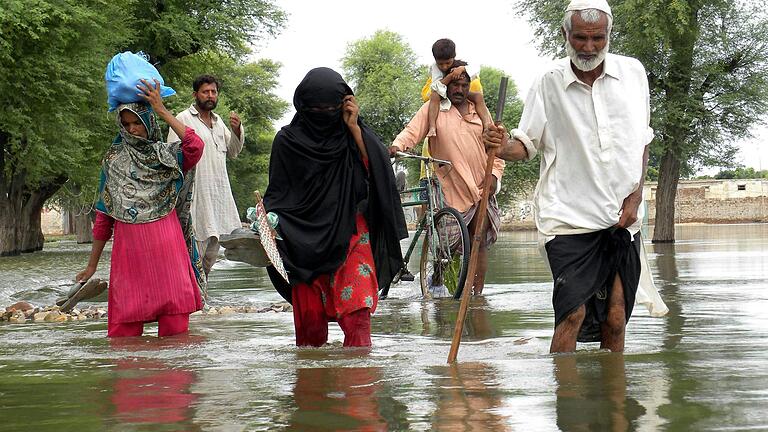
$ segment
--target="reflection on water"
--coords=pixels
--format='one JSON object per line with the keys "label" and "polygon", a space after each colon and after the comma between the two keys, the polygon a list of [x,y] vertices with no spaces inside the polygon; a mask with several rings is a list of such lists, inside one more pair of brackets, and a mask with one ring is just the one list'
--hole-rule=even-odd
{"label": "reflection on water", "polygon": [[[295,348],[291,313],[240,314],[192,318],[189,337],[106,339],[106,321],[12,325],[0,323],[0,431],[121,430],[249,431],[254,430],[378,430],[665,431],[768,430],[768,313],[768,225],[680,226],[676,245],[647,245],[651,266],[662,296],[671,311],[662,319],[652,318],[639,306],[628,326],[625,355],[600,352],[596,345],[579,345],[576,355],[552,357],[547,353],[552,332],[551,278],[537,251],[535,232],[504,232],[489,257],[491,267],[484,295],[471,300],[457,366],[445,365],[459,303],[449,299],[420,301],[416,284],[394,286],[388,299],[380,303],[372,322],[374,348],[369,352],[349,351],[334,343],[319,349]],[[69,287],[70,279],[87,261],[88,247],[62,243],[38,254],[0,259],[0,304],[9,304],[20,298],[48,304]],[[211,303],[265,306],[280,300],[262,270],[222,260],[211,275]],[[341,330],[332,326],[329,340],[342,340]],[[108,260],[101,262],[99,277],[108,277]]]}
{"label": "reflection on water", "polygon": [[133,337],[110,339],[109,343],[113,351],[125,355],[115,359],[111,387],[110,407],[105,411],[110,413],[112,426],[121,429],[131,426],[138,426],[160,430],[177,430],[192,431],[200,429],[194,424],[193,405],[199,396],[191,391],[197,379],[195,371],[174,367],[167,362],[156,358],[163,350],[183,349],[191,344],[204,342],[204,338],[192,335],[180,335],[166,338]]}
{"label": "reflection on water", "polygon": [[[453,336],[457,313],[458,302],[450,298],[442,298],[427,302],[419,302],[419,308],[421,324],[421,335],[441,338],[450,340]],[[479,341],[495,337],[497,327],[491,320],[493,313],[488,298],[483,295],[470,299],[469,309],[471,312],[467,314],[462,340],[469,341]],[[386,328],[387,332],[392,332],[392,328]]]}
{"label": "reflection on water", "polygon": [[564,431],[599,431],[622,432],[636,429],[636,421],[645,411],[638,401],[627,395],[624,355],[616,353],[603,353],[598,355],[562,355],[554,357],[555,375],[557,383],[557,426]]}
{"label": "reflection on water", "polygon": [[432,430],[449,431],[502,431],[511,430],[505,417],[497,411],[503,406],[503,391],[499,389],[499,384],[494,367],[488,364],[471,362],[457,365],[436,367],[431,372],[438,376],[434,383],[436,404],[435,409],[431,417]]}
{"label": "reflection on water", "polygon": [[380,367],[352,367],[335,369],[327,368],[302,368],[297,370],[293,396],[295,408],[291,415],[287,430],[316,431],[365,431],[408,430],[408,425],[404,415],[405,407],[394,400],[387,383],[382,380],[383,374]]}
{"label": "reflection on water", "polygon": [[129,424],[167,424],[184,425],[185,430],[189,430],[192,417],[191,406],[196,399],[194,394],[188,393],[195,380],[195,375],[193,371],[171,369],[168,365],[160,361],[137,358],[120,359],[116,363],[113,391],[110,401],[114,407],[114,417],[117,422]]}

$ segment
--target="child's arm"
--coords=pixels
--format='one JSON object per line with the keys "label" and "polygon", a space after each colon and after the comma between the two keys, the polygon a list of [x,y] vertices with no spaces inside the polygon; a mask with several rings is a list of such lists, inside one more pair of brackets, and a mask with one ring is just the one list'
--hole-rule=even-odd
{"label": "child's arm", "polygon": [[441,81],[443,84],[447,86],[449,84],[455,79],[462,73],[466,70],[464,66],[458,66],[445,75]]}
{"label": "child's arm", "polygon": [[468,98],[475,104],[476,111],[481,120],[483,124],[483,128],[486,129],[493,123],[493,119],[484,101],[483,94],[476,92],[469,92]]}

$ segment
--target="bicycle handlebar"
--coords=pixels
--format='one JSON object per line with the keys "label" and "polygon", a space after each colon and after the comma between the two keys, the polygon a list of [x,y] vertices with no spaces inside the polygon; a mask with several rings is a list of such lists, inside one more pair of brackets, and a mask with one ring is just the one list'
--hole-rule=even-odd
{"label": "bicycle handlebar", "polygon": [[452,165],[450,161],[438,159],[430,157],[426,157],[412,154],[398,151],[396,154],[396,158],[409,159],[417,159],[422,161],[426,163],[435,163],[439,164]]}

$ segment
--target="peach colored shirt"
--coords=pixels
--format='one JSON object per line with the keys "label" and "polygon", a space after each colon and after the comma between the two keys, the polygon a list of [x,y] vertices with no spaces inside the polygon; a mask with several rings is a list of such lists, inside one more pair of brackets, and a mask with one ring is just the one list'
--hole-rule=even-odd
{"label": "peach colored shirt", "polygon": [[[451,161],[453,165],[435,168],[437,175],[441,183],[447,204],[461,212],[465,212],[480,200],[487,158],[482,139],[482,123],[472,103],[468,101],[469,107],[468,114],[464,117],[453,105],[449,111],[439,113],[436,124],[437,134],[435,144],[429,150],[432,157]],[[403,131],[398,134],[392,144],[402,150],[411,149],[424,139],[428,131],[428,101],[419,110]],[[505,163],[502,159],[496,158],[493,169],[493,174],[499,182],[503,174]]]}

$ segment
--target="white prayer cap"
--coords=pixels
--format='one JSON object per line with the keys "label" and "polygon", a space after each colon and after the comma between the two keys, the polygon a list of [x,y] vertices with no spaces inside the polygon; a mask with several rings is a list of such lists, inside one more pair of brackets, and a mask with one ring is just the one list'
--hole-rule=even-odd
{"label": "white prayer cap", "polygon": [[572,0],[566,8],[566,12],[571,11],[578,11],[588,9],[594,9],[602,11],[608,15],[613,18],[612,14],[611,9],[606,0]]}

